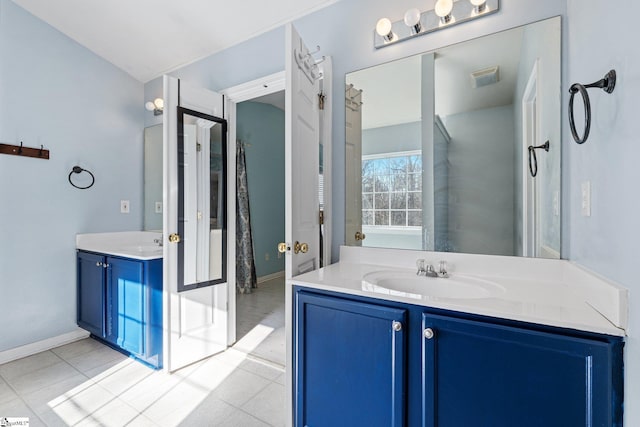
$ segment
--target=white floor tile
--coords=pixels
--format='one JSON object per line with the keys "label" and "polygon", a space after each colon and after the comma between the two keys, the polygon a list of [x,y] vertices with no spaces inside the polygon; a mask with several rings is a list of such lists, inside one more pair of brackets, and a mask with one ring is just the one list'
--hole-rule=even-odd
{"label": "white floor tile", "polygon": [[169,427],[178,425],[194,411],[209,395],[209,391],[191,382],[184,380],[168,391],[161,397],[152,404],[142,414],[161,426]]}
{"label": "white floor tile", "polygon": [[68,359],[67,362],[78,370],[83,373],[87,373],[91,371],[95,374],[94,368],[102,368],[105,370],[122,362],[128,360],[128,357],[123,354],[104,345],[103,345],[95,349]]}
{"label": "white floor tile", "polygon": [[16,417],[25,417],[29,418],[30,426],[35,427],[45,426],[42,420],[20,399],[16,399],[4,404],[0,404],[0,418],[9,417],[9,418]]}
{"label": "white floor tile", "polygon": [[264,378],[252,373],[238,369],[235,369],[211,394],[217,397],[224,401],[233,405],[239,407],[245,403],[268,385],[269,381]]}
{"label": "white floor tile", "polygon": [[93,338],[86,338],[81,340],[58,347],[51,350],[54,353],[63,359],[67,360],[98,349],[105,346]]}
{"label": "white floor tile", "polygon": [[131,421],[125,426],[128,427],[155,427],[159,425],[155,423],[154,422],[143,415],[139,415]]}
{"label": "white floor tile", "polygon": [[0,365],[0,375],[6,380],[11,380],[24,375],[31,373],[35,370],[40,369],[63,362],[60,358],[51,351],[46,351],[34,355]]}
{"label": "white floor tile", "polygon": [[67,379],[78,375],[79,372],[65,362],[61,361],[59,363],[39,369],[35,369],[29,373],[7,381],[18,394],[25,394],[54,385]]}
{"label": "white floor tile", "polygon": [[276,383],[271,383],[254,397],[241,407],[244,411],[273,426],[281,427],[285,425],[285,416],[284,412],[285,406],[285,387]]}
{"label": "white floor tile", "polygon": [[55,405],[50,409],[61,419],[69,425],[74,425],[88,416],[99,410],[116,398],[113,394],[96,384],[91,384],[90,386],[72,396],[68,399],[61,402]]}
{"label": "white floor tile", "polygon": [[81,374],[77,373],[54,384],[40,388],[31,392],[23,394],[22,397],[27,404],[38,414],[42,414],[52,410],[56,406],[60,404],[93,385],[93,382]]}
{"label": "white floor tile", "polygon": [[235,410],[230,416],[219,421],[214,423],[208,424],[209,426],[224,427],[270,427],[269,425],[246,413],[240,410]]}
{"label": "white floor tile", "polygon": [[179,425],[187,427],[194,426],[215,426],[223,420],[232,416],[238,411],[238,409],[212,396],[208,396],[198,407],[189,413],[179,424]]}
{"label": "white floor tile", "polygon": [[95,371],[89,371],[87,375],[94,381],[115,395],[119,395],[139,383],[146,378],[154,374],[154,370],[138,362],[129,359],[105,370],[98,368],[96,375],[91,373]]}
{"label": "white floor tile", "polygon": [[137,411],[119,399],[116,399],[111,401],[96,411],[90,414],[76,425],[80,427],[98,426],[113,427],[119,427],[124,426],[135,419],[139,414]]}
{"label": "white floor tile", "polygon": [[0,380],[0,406],[4,403],[6,403],[18,398],[18,396],[11,388],[8,384],[1,379]]}

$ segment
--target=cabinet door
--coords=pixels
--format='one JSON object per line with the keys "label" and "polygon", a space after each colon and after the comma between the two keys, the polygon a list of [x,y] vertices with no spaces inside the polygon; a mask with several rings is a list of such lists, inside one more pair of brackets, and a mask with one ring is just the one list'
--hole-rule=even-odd
{"label": "cabinet door", "polygon": [[95,254],[79,251],[77,254],[77,321],[78,325],[96,336],[101,337],[105,336],[104,324],[105,320],[104,304],[105,300],[104,257]]}
{"label": "cabinet door", "polygon": [[143,263],[139,261],[108,257],[107,280],[108,284],[108,309],[107,338],[119,346],[135,355],[142,356],[144,352],[146,324],[145,317],[146,300],[145,295],[145,286],[143,280]]}
{"label": "cabinet door", "polygon": [[405,418],[404,391],[405,359],[405,310],[299,292],[296,299],[296,308],[294,382],[296,400],[294,414],[296,426],[402,426]]}
{"label": "cabinet door", "polygon": [[423,328],[433,330],[433,337],[429,340],[423,333],[423,425],[433,427],[485,426],[489,427],[510,426],[606,426],[614,424],[612,411],[611,344],[602,342],[442,316],[423,314]]}

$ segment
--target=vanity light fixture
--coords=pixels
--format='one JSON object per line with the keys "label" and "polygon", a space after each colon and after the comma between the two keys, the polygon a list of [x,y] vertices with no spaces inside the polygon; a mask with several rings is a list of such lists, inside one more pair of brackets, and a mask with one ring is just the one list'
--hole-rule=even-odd
{"label": "vanity light fixture", "polygon": [[388,46],[404,40],[419,36],[490,15],[499,11],[499,0],[437,0],[433,9],[421,12],[417,9],[413,8],[406,11],[402,20],[393,22],[387,18],[383,18],[378,21],[374,33],[374,47],[379,48]]}
{"label": "vanity light fixture", "polygon": [[377,34],[386,42],[390,42],[394,40],[394,35],[392,29],[392,25],[391,21],[387,18],[382,18],[377,21],[376,30]]}
{"label": "vanity light fixture", "polygon": [[453,0],[438,0],[435,5],[435,13],[440,19],[441,24],[448,24],[452,19],[451,13],[453,9]]}
{"label": "vanity light fixture", "polygon": [[404,15],[404,21],[405,25],[409,27],[413,34],[417,34],[421,32],[422,28],[420,21],[421,15],[420,11],[416,8],[413,8],[406,11]]}
{"label": "vanity light fixture", "polygon": [[145,108],[149,111],[153,111],[155,116],[161,115],[163,114],[164,102],[162,98],[157,98],[153,101],[149,101],[145,103]]}

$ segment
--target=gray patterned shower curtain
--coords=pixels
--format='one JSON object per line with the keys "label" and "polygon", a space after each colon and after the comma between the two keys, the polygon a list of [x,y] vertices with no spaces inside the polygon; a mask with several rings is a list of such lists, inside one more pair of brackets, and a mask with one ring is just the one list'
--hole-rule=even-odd
{"label": "gray patterned shower curtain", "polygon": [[237,141],[236,158],[237,166],[236,205],[236,279],[237,288],[240,293],[251,293],[252,289],[257,287],[257,281],[253,249],[253,244],[250,223],[250,215],[248,191],[245,152],[242,142]]}

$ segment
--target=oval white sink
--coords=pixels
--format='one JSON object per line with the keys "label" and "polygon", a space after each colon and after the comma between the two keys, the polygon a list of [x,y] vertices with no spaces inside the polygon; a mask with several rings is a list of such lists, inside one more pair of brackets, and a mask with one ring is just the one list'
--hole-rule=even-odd
{"label": "oval white sink", "polygon": [[363,285],[369,284],[375,287],[386,289],[400,295],[405,294],[410,297],[423,296],[436,298],[459,299],[478,299],[491,297],[504,292],[504,288],[492,282],[470,276],[455,274],[448,278],[438,278],[418,276],[413,271],[391,270],[384,270],[368,273],[363,276]]}
{"label": "oval white sink", "polygon": [[126,246],[122,248],[124,251],[129,252],[137,252],[141,253],[150,252],[160,252],[164,249],[160,246],[156,244],[147,244],[145,245],[138,245]]}

